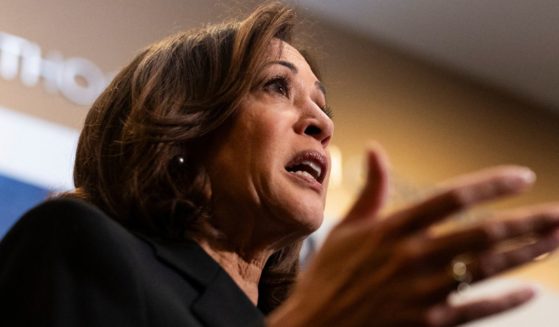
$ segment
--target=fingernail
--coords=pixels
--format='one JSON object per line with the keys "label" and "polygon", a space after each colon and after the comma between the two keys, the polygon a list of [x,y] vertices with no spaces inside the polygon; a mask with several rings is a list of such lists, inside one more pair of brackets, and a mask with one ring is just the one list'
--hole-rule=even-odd
{"label": "fingernail", "polygon": [[531,169],[527,168],[521,168],[520,170],[519,168],[518,176],[522,181],[528,184],[529,184],[533,183],[536,179],[536,175]]}
{"label": "fingernail", "polygon": [[530,287],[519,291],[515,296],[517,300],[523,302],[532,298],[536,295],[536,290]]}

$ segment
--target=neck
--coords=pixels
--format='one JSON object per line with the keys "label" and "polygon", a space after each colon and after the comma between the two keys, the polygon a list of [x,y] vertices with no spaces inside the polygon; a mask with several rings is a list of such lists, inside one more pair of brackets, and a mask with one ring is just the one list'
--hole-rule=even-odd
{"label": "neck", "polygon": [[258,301],[258,287],[261,275],[265,265],[272,252],[272,250],[262,251],[248,255],[244,255],[237,251],[212,243],[207,240],[200,239],[196,241],[230,276],[251,301],[256,305]]}

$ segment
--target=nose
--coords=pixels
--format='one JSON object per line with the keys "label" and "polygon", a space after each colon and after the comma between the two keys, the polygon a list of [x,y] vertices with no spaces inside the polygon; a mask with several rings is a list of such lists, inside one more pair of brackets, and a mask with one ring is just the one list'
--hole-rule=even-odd
{"label": "nose", "polygon": [[334,125],[330,117],[313,102],[306,108],[308,108],[301,117],[296,127],[296,131],[300,134],[312,137],[321,143],[324,148],[327,147],[333,134]]}

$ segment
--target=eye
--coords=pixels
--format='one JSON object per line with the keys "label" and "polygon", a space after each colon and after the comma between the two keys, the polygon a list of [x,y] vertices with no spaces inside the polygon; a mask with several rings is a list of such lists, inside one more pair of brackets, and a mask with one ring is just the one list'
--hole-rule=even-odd
{"label": "eye", "polygon": [[288,78],[284,76],[274,76],[265,82],[264,86],[264,90],[271,92],[274,92],[286,97],[289,98],[290,94],[290,87]]}
{"label": "eye", "polygon": [[327,106],[322,106],[321,109],[330,119],[333,119],[334,115],[333,110],[332,111],[331,107]]}

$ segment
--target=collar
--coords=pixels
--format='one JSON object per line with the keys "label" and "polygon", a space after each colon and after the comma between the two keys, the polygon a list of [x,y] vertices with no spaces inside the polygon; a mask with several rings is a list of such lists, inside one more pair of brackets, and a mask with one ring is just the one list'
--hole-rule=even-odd
{"label": "collar", "polygon": [[264,317],[260,310],[254,305],[221,266],[215,261],[195,242],[190,240],[178,243],[158,240],[142,235],[138,235],[152,246],[158,259],[189,278],[200,290],[200,295],[195,301],[192,307],[193,313],[207,326],[263,326]]}

